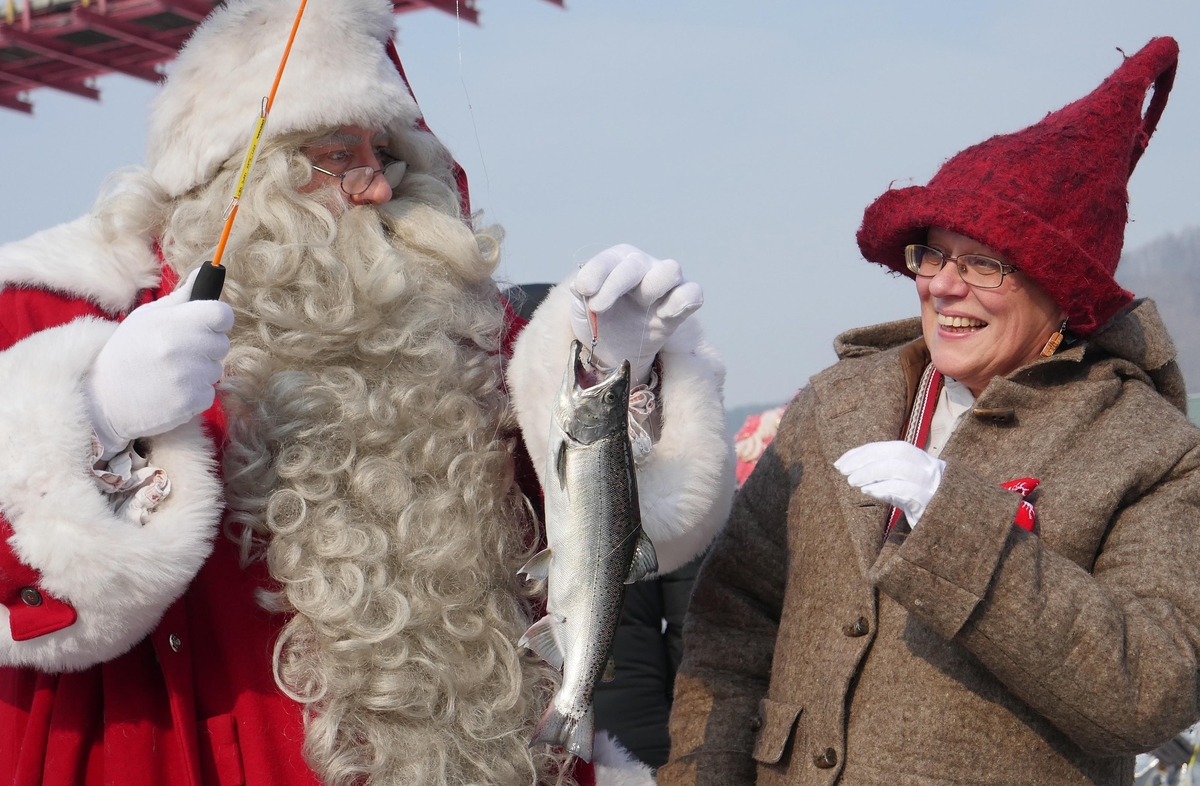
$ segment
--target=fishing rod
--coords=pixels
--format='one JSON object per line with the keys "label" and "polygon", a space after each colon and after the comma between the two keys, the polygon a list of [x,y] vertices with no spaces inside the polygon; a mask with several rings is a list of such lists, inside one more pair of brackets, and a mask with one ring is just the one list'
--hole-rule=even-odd
{"label": "fishing rod", "polygon": [[230,204],[221,236],[212,260],[203,264],[193,285],[190,300],[218,300],[221,294],[227,270],[221,263],[251,168],[286,65],[308,0],[301,0],[279,67],[269,94],[264,100],[254,133],[238,180],[234,196]]}

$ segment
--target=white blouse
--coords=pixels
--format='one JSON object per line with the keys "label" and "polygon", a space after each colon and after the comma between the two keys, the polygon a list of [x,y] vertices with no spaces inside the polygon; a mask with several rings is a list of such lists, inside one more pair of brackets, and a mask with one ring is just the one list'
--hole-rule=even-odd
{"label": "white blouse", "polygon": [[966,412],[974,407],[975,398],[968,387],[947,376],[943,376],[943,384],[930,425],[930,433],[926,452],[935,457],[939,457],[954,430],[957,428]]}

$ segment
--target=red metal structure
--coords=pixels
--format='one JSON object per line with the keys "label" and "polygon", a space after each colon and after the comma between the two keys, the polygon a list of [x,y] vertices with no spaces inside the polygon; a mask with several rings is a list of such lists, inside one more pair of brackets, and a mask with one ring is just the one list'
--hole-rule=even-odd
{"label": "red metal structure", "polygon": [[[94,77],[117,72],[154,83],[163,78],[158,66],[171,60],[200,21],[223,0],[0,0],[0,107],[32,114],[32,105],[27,99],[28,92],[40,88],[51,88],[98,101]],[[432,7],[475,24],[480,18],[476,0],[391,0],[398,14]],[[562,7],[564,0],[546,0]]]}

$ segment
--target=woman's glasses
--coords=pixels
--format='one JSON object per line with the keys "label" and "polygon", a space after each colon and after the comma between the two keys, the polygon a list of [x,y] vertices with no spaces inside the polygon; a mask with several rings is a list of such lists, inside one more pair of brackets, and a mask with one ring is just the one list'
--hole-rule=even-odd
{"label": "woman's glasses", "polygon": [[947,262],[954,262],[962,280],[970,286],[982,288],[998,288],[1002,283],[1005,275],[1017,271],[1016,267],[986,256],[975,254],[965,254],[957,256],[948,256],[935,248],[913,243],[905,248],[906,266],[916,275],[923,277],[932,277],[937,275]]}

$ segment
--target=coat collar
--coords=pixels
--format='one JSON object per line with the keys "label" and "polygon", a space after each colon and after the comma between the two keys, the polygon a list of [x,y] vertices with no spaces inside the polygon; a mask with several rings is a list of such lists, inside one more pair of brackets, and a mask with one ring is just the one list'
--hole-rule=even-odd
{"label": "coat collar", "polygon": [[1140,299],[1114,317],[1090,338],[1048,358],[1040,358],[1009,375],[1007,379],[1020,383],[1036,382],[1055,371],[1062,364],[1107,358],[1123,367],[1120,373],[1139,376],[1182,413],[1187,414],[1187,394],[1185,382],[1177,362],[1175,346],[1152,300]]}

